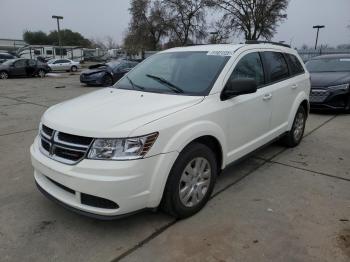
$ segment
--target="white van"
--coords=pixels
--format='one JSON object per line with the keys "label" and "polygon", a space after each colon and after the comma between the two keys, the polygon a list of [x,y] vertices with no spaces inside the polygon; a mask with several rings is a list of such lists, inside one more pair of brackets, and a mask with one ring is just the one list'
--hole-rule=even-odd
{"label": "white van", "polygon": [[137,66],[113,86],[56,105],[47,110],[41,120],[39,133],[31,148],[31,153],[35,179],[38,187],[45,195],[68,208],[83,214],[103,219],[111,219],[145,209],[153,209],[159,206],[168,213],[179,218],[185,218],[198,212],[208,201],[217,177],[226,166],[274,140],[282,138],[286,146],[293,147],[301,142],[309,110],[310,79],[303,63],[295,50],[281,45],[257,43],[253,44],[195,46],[171,49],[155,54]]}

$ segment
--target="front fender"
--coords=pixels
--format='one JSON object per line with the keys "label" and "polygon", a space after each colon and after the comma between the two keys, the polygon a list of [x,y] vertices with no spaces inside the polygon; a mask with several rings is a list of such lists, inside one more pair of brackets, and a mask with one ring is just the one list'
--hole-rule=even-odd
{"label": "front fender", "polygon": [[168,142],[164,148],[164,152],[171,152],[176,151],[179,153],[189,144],[193,141],[201,137],[206,136],[211,136],[217,139],[221,145],[223,156],[223,168],[225,165],[226,161],[227,143],[226,138],[224,132],[221,127],[217,124],[211,121],[205,120],[201,120],[203,121],[198,121],[185,126],[177,131],[176,133],[171,136]]}
{"label": "front fender", "polygon": [[157,164],[160,164],[156,166],[156,170],[162,170],[158,172],[155,172],[152,178],[150,185],[150,191],[151,193],[149,201],[149,205],[153,207],[158,205],[161,200],[170,171],[176,160],[180,152],[189,144],[193,141],[201,137],[206,136],[211,136],[217,139],[220,144],[222,149],[223,159],[222,168],[224,168],[226,164],[226,159],[227,145],[223,130],[216,123],[208,121],[198,121],[194,123],[189,124],[178,130],[170,136],[165,139],[168,141],[163,148],[162,160]]}

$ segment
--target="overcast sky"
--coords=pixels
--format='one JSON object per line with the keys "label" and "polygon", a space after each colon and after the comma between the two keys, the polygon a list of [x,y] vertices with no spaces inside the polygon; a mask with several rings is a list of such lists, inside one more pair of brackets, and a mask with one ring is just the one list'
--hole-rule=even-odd
{"label": "overcast sky", "polygon": [[[39,30],[47,32],[56,29],[56,22],[51,18],[52,14],[65,16],[61,28],[68,28],[74,31],[78,31],[88,38],[103,38],[108,35],[113,36],[120,44],[129,22],[130,17],[128,11],[130,0],[61,0],[57,1],[39,0],[0,0],[0,38],[12,38],[21,39],[23,31],[26,29],[34,31]],[[320,38],[320,43],[334,46],[339,44],[350,43],[350,31],[347,27],[350,23],[350,0],[291,0],[287,11],[288,15],[288,19],[280,26],[274,40],[279,41],[283,40],[287,42],[299,47],[303,44],[314,45],[315,39],[315,32],[311,27],[316,24],[323,24],[327,27],[321,31]]]}

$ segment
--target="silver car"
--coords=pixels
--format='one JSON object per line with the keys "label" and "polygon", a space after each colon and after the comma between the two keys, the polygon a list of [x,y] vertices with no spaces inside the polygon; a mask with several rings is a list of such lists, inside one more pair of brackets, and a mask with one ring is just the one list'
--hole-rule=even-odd
{"label": "silver car", "polygon": [[81,66],[79,62],[77,62],[67,59],[51,59],[53,60],[49,60],[47,64],[51,69],[53,71],[67,71],[76,72],[79,68],[80,70]]}

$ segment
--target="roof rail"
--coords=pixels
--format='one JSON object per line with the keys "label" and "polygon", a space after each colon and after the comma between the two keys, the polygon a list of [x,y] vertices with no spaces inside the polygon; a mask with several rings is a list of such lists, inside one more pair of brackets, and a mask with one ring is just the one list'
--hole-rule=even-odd
{"label": "roof rail", "polygon": [[277,42],[265,41],[252,40],[248,40],[244,43],[247,44],[269,44],[281,46],[291,48],[291,46],[287,44]]}

